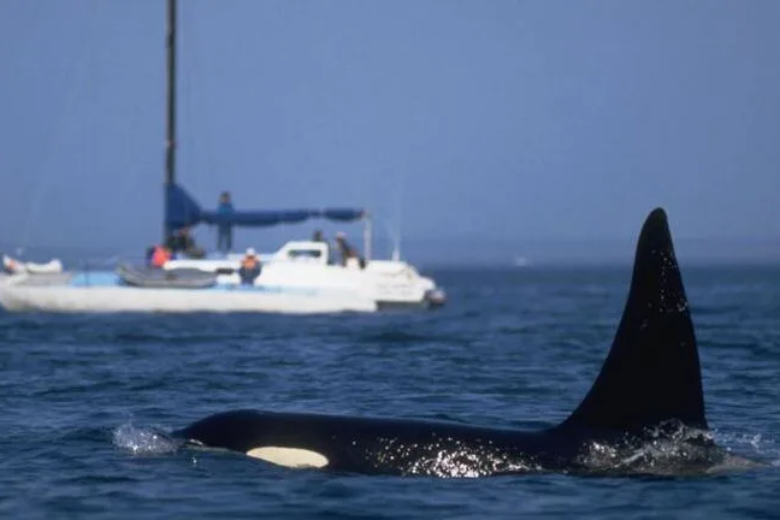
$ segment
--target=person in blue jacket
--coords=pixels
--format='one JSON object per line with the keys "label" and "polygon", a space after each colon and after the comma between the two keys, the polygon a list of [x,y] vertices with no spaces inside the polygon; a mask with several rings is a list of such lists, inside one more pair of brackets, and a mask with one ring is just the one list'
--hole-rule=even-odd
{"label": "person in blue jacket", "polygon": [[[217,249],[223,253],[227,253],[232,250],[232,224],[218,224],[218,238]],[[225,191],[220,195],[218,208],[217,209],[218,214],[223,215],[232,214],[234,210],[229,192]]]}

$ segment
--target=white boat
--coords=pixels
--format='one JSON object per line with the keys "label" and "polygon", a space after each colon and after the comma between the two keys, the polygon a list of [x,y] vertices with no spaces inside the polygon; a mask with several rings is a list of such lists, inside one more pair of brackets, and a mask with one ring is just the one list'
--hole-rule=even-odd
{"label": "white boat", "polygon": [[316,218],[345,222],[364,221],[364,253],[360,260],[350,257],[345,263],[333,261],[329,243],[319,241],[290,241],[273,254],[260,256],[262,270],[250,284],[242,283],[238,272],[243,255],[217,254],[202,258],[176,258],[165,263],[161,270],[144,267],[122,266],[115,271],[69,272],[56,260],[46,264],[15,263],[0,279],[0,305],[8,311],[85,312],[244,312],[289,313],[373,312],[389,307],[435,307],[444,304],[444,294],[431,279],[421,276],[413,266],[394,256],[393,260],[376,260],[371,257],[371,215],[362,209],[345,209],[219,212],[204,210],[175,182],[175,96],[176,0],[168,0],[168,90],[165,191],[165,239],[169,239],[175,231],[203,223],[231,228],[297,223]]}
{"label": "white boat", "polygon": [[443,304],[443,294],[429,278],[420,276],[414,267],[402,261],[369,260],[362,269],[357,260],[344,266],[329,262],[329,245],[322,242],[297,241],[289,242],[273,255],[261,256],[263,269],[251,285],[242,285],[238,272],[242,255],[230,255],[222,258],[178,259],[167,262],[162,270],[174,278],[178,272],[196,270],[214,274],[215,283],[205,288],[143,287],[128,285],[116,271],[68,272],[47,275],[23,273],[7,276],[0,281],[0,304],[8,311],[86,312],[249,312],[304,314],[310,313],[373,312],[387,308],[410,307],[433,307]]}

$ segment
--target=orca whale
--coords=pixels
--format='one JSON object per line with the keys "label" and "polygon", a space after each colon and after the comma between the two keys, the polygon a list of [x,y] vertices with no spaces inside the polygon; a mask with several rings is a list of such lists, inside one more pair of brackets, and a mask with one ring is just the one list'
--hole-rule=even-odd
{"label": "orca whale", "polygon": [[245,410],[236,410],[209,416],[173,433],[187,445],[231,450],[281,466],[315,468],[343,473],[459,477],[538,472],[653,474],[706,471],[728,462],[729,453],[715,444],[707,424],[698,350],[691,316],[664,209],[656,208],[647,217],[637,243],[631,284],[624,311],[610,350],[600,372],[581,404],[562,423],[547,429],[529,432],[436,422]]}

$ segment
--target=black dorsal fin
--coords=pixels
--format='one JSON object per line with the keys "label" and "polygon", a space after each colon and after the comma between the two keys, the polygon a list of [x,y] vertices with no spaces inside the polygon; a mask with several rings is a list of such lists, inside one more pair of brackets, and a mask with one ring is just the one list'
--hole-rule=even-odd
{"label": "black dorsal fin", "polygon": [[678,420],[690,427],[707,429],[699,359],[695,334],[665,212],[660,207],[648,215],[638,241],[630,290],[622,318],[611,349],[598,377],[582,403],[561,426],[580,426],[590,428],[635,431],[669,420]]}

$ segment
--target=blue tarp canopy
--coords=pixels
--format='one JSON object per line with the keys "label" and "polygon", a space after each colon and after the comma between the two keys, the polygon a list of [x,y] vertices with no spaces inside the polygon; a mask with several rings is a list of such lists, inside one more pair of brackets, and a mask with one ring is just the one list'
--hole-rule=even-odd
{"label": "blue tarp canopy", "polygon": [[361,209],[342,208],[322,209],[310,209],[267,211],[234,211],[227,213],[201,209],[197,203],[188,195],[184,189],[174,183],[166,187],[165,223],[169,229],[174,230],[203,223],[207,224],[249,227],[265,227],[286,224],[300,223],[313,218],[320,218],[342,222],[350,222],[362,219],[365,215],[365,211]]}

